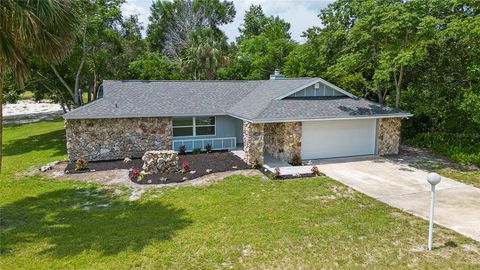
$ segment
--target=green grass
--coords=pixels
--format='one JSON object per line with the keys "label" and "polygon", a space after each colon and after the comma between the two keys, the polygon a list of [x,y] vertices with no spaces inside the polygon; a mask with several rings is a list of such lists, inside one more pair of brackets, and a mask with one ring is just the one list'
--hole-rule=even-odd
{"label": "green grass", "polygon": [[465,134],[443,133],[438,132],[432,133],[420,133],[411,138],[407,139],[407,143],[415,146],[427,148],[445,155],[455,161],[466,164],[473,164],[480,167],[480,134]]}
{"label": "green grass", "polygon": [[447,177],[472,185],[478,188],[480,188],[480,171],[478,170],[466,171],[468,170],[462,170],[451,168],[442,168],[442,169],[435,170],[440,174]]}
{"label": "green grass", "polygon": [[1,232],[0,269],[185,269],[244,268],[310,269],[323,268],[422,268],[478,269],[480,265],[480,244],[449,230],[436,226],[435,249],[431,252],[425,251],[427,222],[386,205],[352,190],[329,178],[315,178],[280,181],[265,180],[255,177],[234,176],[210,186],[190,187],[174,187],[153,189],[134,202],[127,201],[130,191],[124,188],[49,179],[39,176],[13,176],[18,172],[28,170],[51,160],[64,158],[63,122],[57,121],[5,127],[5,173],[0,180],[0,228]]}

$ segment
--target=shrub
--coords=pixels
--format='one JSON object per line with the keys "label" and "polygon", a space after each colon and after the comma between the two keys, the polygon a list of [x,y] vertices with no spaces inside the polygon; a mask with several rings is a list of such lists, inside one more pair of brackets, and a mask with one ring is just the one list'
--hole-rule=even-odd
{"label": "shrub", "polygon": [[185,155],[186,153],[186,148],[184,144],[181,144],[179,147],[179,152],[178,150],[179,155]]}
{"label": "shrub", "polygon": [[212,145],[211,144],[207,144],[205,147],[205,149],[207,153],[211,153],[212,151]]}
{"label": "shrub", "polygon": [[130,170],[130,174],[131,178],[138,179],[140,177],[141,173],[141,169],[137,168],[133,168]]}
{"label": "shrub", "polygon": [[138,182],[139,181],[143,179],[145,175],[145,171],[142,170],[137,178]]}
{"label": "shrub", "polygon": [[302,164],[300,156],[297,154],[293,155],[293,156],[290,164],[294,166],[301,166]]}
{"label": "shrub", "polygon": [[200,154],[201,152],[201,148],[194,148],[192,151],[193,154]]}
{"label": "shrub", "polygon": [[277,179],[280,178],[281,172],[279,167],[276,167],[275,170],[275,176]]}
{"label": "shrub", "polygon": [[190,163],[186,160],[184,160],[181,165],[181,169],[180,171],[181,173],[185,173],[189,171],[190,169]]}
{"label": "shrub", "polygon": [[311,171],[314,176],[321,176],[325,175],[323,173],[319,171],[318,167],[315,164],[313,167],[312,165]]}
{"label": "shrub", "polygon": [[83,158],[82,157],[78,159],[77,159],[75,163],[75,169],[76,171],[85,170],[87,167],[88,162]]}
{"label": "shrub", "polygon": [[252,168],[255,169],[260,169],[262,168],[262,164],[259,162],[258,158],[255,158],[253,163],[252,164]]}

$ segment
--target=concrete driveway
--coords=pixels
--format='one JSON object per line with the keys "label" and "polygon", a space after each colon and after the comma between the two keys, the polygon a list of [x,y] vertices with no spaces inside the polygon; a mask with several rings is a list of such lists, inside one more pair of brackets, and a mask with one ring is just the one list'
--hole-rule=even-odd
{"label": "concrete driveway", "polygon": [[[427,172],[402,164],[398,164],[382,158],[368,159],[360,159],[343,159],[314,162],[326,175],[343,183],[363,193],[390,205],[426,219],[429,219],[430,186],[426,181]],[[437,187],[435,215],[435,223],[456,231],[480,242],[480,189],[446,178],[442,177],[442,181]]]}

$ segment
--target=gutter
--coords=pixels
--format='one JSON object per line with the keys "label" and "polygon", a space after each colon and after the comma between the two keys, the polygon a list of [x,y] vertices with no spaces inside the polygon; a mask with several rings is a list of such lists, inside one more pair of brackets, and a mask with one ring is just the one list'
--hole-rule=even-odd
{"label": "gutter", "polygon": [[342,120],[346,120],[369,119],[392,118],[408,118],[413,116],[413,114],[407,113],[403,114],[388,114],[371,116],[367,116],[345,117],[336,117],[314,118],[304,118],[294,119],[290,118],[270,119],[265,119],[245,120],[254,123],[266,123],[289,122],[296,122],[319,121],[323,121]]}

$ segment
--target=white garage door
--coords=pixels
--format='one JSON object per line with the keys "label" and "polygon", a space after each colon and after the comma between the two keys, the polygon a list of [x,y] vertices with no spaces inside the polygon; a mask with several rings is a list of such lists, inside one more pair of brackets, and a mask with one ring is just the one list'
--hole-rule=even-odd
{"label": "white garage door", "polygon": [[375,150],[376,124],[375,119],[359,119],[357,120],[339,120],[317,121],[308,121],[302,123],[302,159],[311,159],[341,157],[365,155],[373,155]]}

